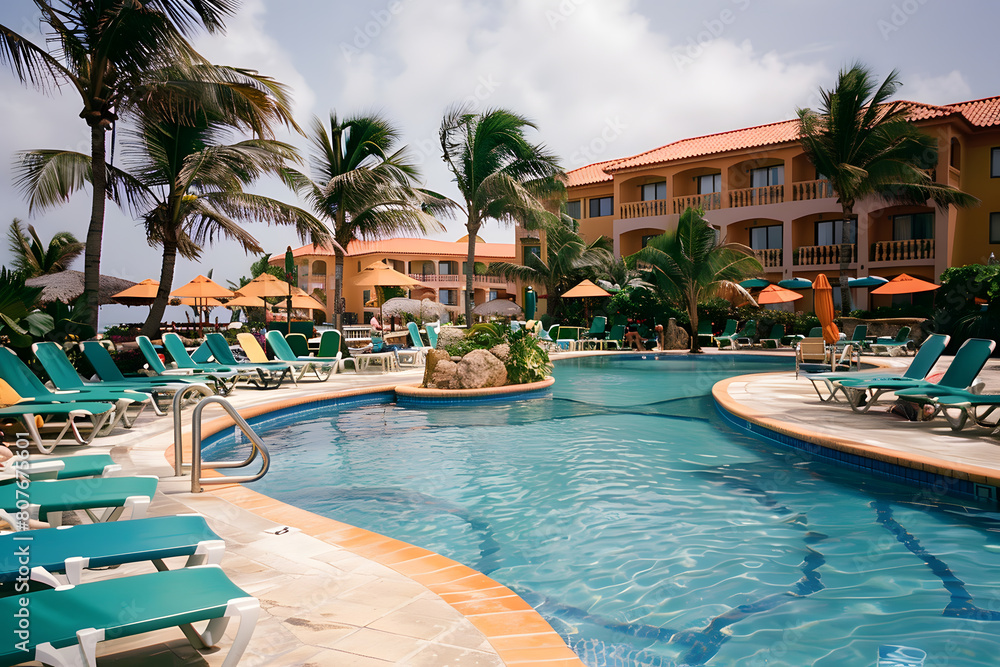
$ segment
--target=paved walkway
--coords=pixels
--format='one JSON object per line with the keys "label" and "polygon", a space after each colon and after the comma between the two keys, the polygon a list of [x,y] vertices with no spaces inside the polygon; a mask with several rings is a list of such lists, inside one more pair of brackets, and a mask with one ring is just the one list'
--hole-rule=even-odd
{"label": "paved walkway", "polygon": [[[986,430],[970,424],[962,432],[953,432],[942,416],[927,422],[909,422],[887,412],[894,400],[892,394],[884,394],[876,405],[866,414],[855,414],[846,403],[822,402],[804,375],[795,380],[793,372],[747,376],[716,385],[716,397],[724,392],[740,415],[762,423],[788,427],[786,431],[817,434],[832,441],[848,442],[897,453],[901,459],[906,458],[926,464],[993,477],[994,482],[1000,479],[1000,438],[989,437]],[[980,376],[986,383],[986,393],[1000,393],[1000,363],[991,360]],[[862,358],[904,369],[910,362],[910,357],[882,358]],[[951,362],[951,357],[943,357],[931,373],[943,372]]]}

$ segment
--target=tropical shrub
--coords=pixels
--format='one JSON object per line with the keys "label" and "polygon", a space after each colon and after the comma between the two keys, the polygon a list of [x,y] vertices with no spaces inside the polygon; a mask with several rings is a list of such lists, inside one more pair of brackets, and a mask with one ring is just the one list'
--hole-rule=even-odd
{"label": "tropical shrub", "polygon": [[542,381],[551,374],[552,366],[547,353],[540,345],[538,339],[523,329],[512,333],[507,336],[507,342],[509,346],[509,356],[506,363],[509,384],[523,384]]}

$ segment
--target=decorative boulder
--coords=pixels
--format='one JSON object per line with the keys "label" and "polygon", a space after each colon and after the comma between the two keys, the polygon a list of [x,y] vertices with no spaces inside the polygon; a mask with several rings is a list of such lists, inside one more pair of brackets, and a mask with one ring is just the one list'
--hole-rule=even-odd
{"label": "decorative boulder", "polygon": [[674,318],[670,318],[665,330],[664,335],[663,347],[668,350],[679,349],[688,349],[690,345],[690,337],[687,331],[678,326]]}
{"label": "decorative boulder", "polygon": [[442,350],[448,346],[463,340],[465,337],[466,330],[453,327],[442,327],[438,335],[438,340],[437,349]]}
{"label": "decorative boulder", "polygon": [[502,362],[507,362],[510,357],[510,346],[506,342],[501,344],[497,345],[490,349],[490,353]]}
{"label": "decorative boulder", "polygon": [[461,388],[468,389],[504,386],[507,382],[507,372],[504,364],[487,350],[479,349],[467,353],[457,367],[456,376]]}
{"label": "decorative boulder", "polygon": [[422,383],[424,387],[429,387],[433,385],[434,372],[438,363],[449,359],[448,353],[442,350],[429,350],[426,357],[424,378]]}
{"label": "decorative boulder", "polygon": [[437,362],[433,377],[433,383],[427,386],[431,388],[444,389],[456,389],[461,388],[457,375],[458,364],[449,360],[442,360]]}

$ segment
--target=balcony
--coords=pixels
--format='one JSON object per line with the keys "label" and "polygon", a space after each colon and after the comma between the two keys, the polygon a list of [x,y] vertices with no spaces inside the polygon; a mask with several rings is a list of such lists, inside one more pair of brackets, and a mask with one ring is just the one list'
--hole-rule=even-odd
{"label": "balcony", "polygon": [[666,215],[669,213],[667,200],[651,200],[649,201],[631,202],[623,203],[621,207],[620,219],[626,219]]}
{"label": "balcony", "polygon": [[[462,274],[408,274],[410,278],[417,280],[428,285],[438,285],[442,286],[451,285],[464,285],[466,276]],[[473,278],[474,285],[507,285],[509,281],[505,278],[495,276],[475,275]]]}
{"label": "balcony", "polygon": [[883,241],[872,244],[872,262],[886,262],[916,260],[933,260],[935,256],[935,243],[933,239],[917,239],[919,240]]}
{"label": "balcony", "polygon": [[709,193],[705,194],[676,197],[672,199],[672,212],[675,214],[682,214],[688,207],[706,211],[720,209],[722,206],[722,200],[721,193]]}
{"label": "balcony", "polygon": [[[798,249],[796,265],[840,265],[841,261],[841,245],[821,245],[819,246],[803,246]],[[850,245],[850,255],[848,263],[852,263],[857,261],[856,245]]]}
{"label": "balcony", "polygon": [[776,268],[782,266],[782,249],[778,248],[779,249],[772,249],[754,250],[754,254],[764,268]]}
{"label": "balcony", "polygon": [[732,190],[729,193],[729,207],[732,208],[782,203],[784,202],[784,185],[769,186]]}
{"label": "balcony", "polygon": [[793,201],[803,201],[834,197],[835,195],[831,182],[825,180],[819,180],[807,181],[794,183],[791,185]]}

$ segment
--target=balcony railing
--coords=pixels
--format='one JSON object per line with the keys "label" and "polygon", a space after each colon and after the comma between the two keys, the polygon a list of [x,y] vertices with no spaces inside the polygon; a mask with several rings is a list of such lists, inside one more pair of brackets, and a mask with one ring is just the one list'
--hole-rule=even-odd
{"label": "balcony railing", "polygon": [[[798,249],[797,261],[796,264],[801,265],[839,265],[841,262],[841,245],[822,245],[820,246],[803,246]],[[856,245],[850,245],[850,256],[848,264],[856,261]]]}
{"label": "balcony railing", "polygon": [[731,208],[780,203],[784,202],[784,185],[769,186],[732,190],[729,193],[729,204]]}
{"label": "balcony railing", "polygon": [[[465,283],[466,276],[462,274],[408,274],[411,278],[427,284],[437,283],[441,283],[457,285]],[[505,285],[510,281],[505,278],[495,276],[475,275],[473,279],[474,284]]]}
{"label": "balcony railing", "polygon": [[621,219],[629,219],[634,218],[667,215],[669,213],[667,200],[649,200],[651,201],[629,202],[621,204]]}
{"label": "balcony railing", "polygon": [[722,200],[721,193],[706,193],[706,194],[682,196],[673,198],[673,208],[672,212],[675,214],[681,214],[688,208],[701,209],[705,211],[720,209],[722,206]]}
{"label": "balcony railing", "polygon": [[935,256],[935,243],[933,239],[919,239],[917,240],[889,241],[882,241],[872,244],[872,261],[883,262],[913,260],[933,260]]}
{"label": "balcony railing", "polygon": [[754,254],[760,262],[764,268],[771,268],[780,267],[782,264],[782,249],[764,249],[762,250],[754,250]]}
{"label": "balcony railing", "polygon": [[810,181],[798,182],[791,184],[793,201],[801,201],[825,198],[830,198],[835,196],[832,185],[829,181],[824,179]]}

